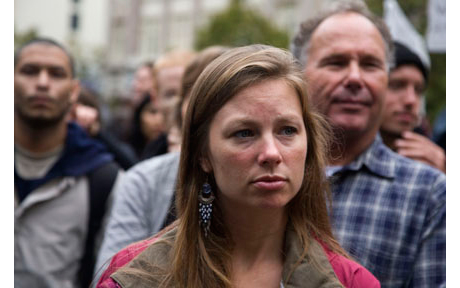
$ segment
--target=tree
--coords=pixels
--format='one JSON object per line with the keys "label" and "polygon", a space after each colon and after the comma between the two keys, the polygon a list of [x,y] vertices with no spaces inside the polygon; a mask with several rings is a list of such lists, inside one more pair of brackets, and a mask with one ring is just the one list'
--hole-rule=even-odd
{"label": "tree", "polygon": [[288,48],[289,42],[289,37],[288,33],[279,29],[261,15],[247,8],[238,0],[232,0],[228,8],[225,10],[212,16],[209,24],[197,31],[195,46],[196,49],[200,50],[211,45],[222,45],[234,47],[258,43],[271,45],[282,48]]}
{"label": "tree", "polygon": [[20,33],[19,33],[15,31],[14,34],[14,43],[15,49],[20,46],[33,39],[38,36],[37,32],[35,29],[31,29],[24,32]]}

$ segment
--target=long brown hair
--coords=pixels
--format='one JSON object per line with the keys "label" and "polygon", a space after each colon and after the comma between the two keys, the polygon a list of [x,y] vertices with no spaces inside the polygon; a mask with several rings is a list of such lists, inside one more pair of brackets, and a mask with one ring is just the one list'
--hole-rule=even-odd
{"label": "long brown hair", "polygon": [[198,198],[202,186],[209,177],[201,167],[200,160],[207,157],[209,149],[209,127],[216,113],[236,94],[249,86],[271,79],[282,79],[294,88],[300,98],[308,142],[304,179],[299,192],[288,204],[287,210],[290,223],[298,236],[304,250],[298,263],[307,255],[312,234],[335,252],[346,255],[333,236],[328,216],[327,205],[330,195],[324,172],[327,143],[327,125],[323,119],[311,109],[308,103],[306,88],[300,66],[289,52],[273,47],[261,45],[252,45],[233,49],[213,61],[200,75],[191,92],[191,97],[184,124],[176,200],[176,207],[178,215],[176,239],[173,244],[171,267],[163,281],[164,286],[185,287],[231,287],[230,270],[230,262],[233,244],[223,221],[218,199],[214,204],[210,233],[205,237],[199,225]]}

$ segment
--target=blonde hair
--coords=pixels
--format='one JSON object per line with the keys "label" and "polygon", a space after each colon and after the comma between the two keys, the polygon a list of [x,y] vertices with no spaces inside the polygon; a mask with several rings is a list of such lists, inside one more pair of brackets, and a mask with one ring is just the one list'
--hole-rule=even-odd
{"label": "blonde hair", "polygon": [[175,67],[179,66],[182,67],[186,67],[194,58],[196,54],[195,52],[186,50],[174,50],[163,55],[155,61],[152,72],[152,76],[155,84],[156,89],[158,90],[157,76],[160,70],[167,68]]}

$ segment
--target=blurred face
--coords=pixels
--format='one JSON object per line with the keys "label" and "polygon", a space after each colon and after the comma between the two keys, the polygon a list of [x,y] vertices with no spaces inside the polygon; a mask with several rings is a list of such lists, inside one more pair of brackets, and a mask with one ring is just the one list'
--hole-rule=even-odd
{"label": "blurred face", "polygon": [[160,110],[152,103],[148,103],[143,109],[141,113],[141,130],[143,134],[149,142],[155,139],[162,133],[164,129],[164,117]]}
{"label": "blurred face", "polygon": [[239,208],[283,208],[299,192],[304,176],[305,162],[307,154],[307,138],[302,113],[301,105],[296,91],[281,80],[269,80],[247,88],[237,94],[218,111],[211,123],[209,134],[209,158],[202,162],[202,166],[205,172],[213,173],[219,190],[219,200],[227,211],[235,211]]}
{"label": "blurred face", "polygon": [[182,78],[183,73],[185,69],[183,66],[177,66],[173,67],[167,67],[159,70],[157,74],[158,96],[160,101],[169,99],[173,97],[178,95],[180,90]]}
{"label": "blurred face", "polygon": [[386,70],[384,41],[376,27],[366,18],[354,13],[347,13],[332,16],[323,21],[313,33],[310,44],[305,72],[309,86],[312,103],[325,115],[333,127],[338,127],[348,136],[366,136],[370,139],[374,137],[380,123],[384,97],[388,79]]}
{"label": "blurred face", "polygon": [[133,84],[132,88],[134,92],[135,101],[138,102],[142,101],[144,93],[149,93],[151,94],[155,91],[153,90],[154,84],[153,79],[152,72],[150,68],[145,66],[141,66],[136,72],[134,77]]}
{"label": "blurred face", "polygon": [[423,75],[416,66],[410,65],[403,65],[394,70],[390,74],[388,88],[385,99],[385,104],[381,129],[392,134],[399,135],[404,131],[413,130],[418,124],[423,92],[425,88],[425,83]]}
{"label": "blurred face", "polygon": [[15,115],[23,122],[34,127],[53,125],[64,120],[73,103],[77,100],[79,89],[78,81],[72,78],[70,63],[66,53],[58,47],[47,44],[38,43],[29,45],[22,50],[14,73],[14,91]]}

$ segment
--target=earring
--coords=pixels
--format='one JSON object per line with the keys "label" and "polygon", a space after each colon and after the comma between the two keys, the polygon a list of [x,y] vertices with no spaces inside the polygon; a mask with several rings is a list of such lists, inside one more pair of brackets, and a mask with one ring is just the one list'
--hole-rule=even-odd
{"label": "earring", "polygon": [[207,237],[207,233],[208,234],[211,221],[212,211],[212,203],[215,197],[214,196],[212,192],[211,186],[207,183],[206,183],[204,184],[203,185],[202,190],[198,197],[199,203],[199,215],[200,219],[199,222],[204,231],[205,237]]}

